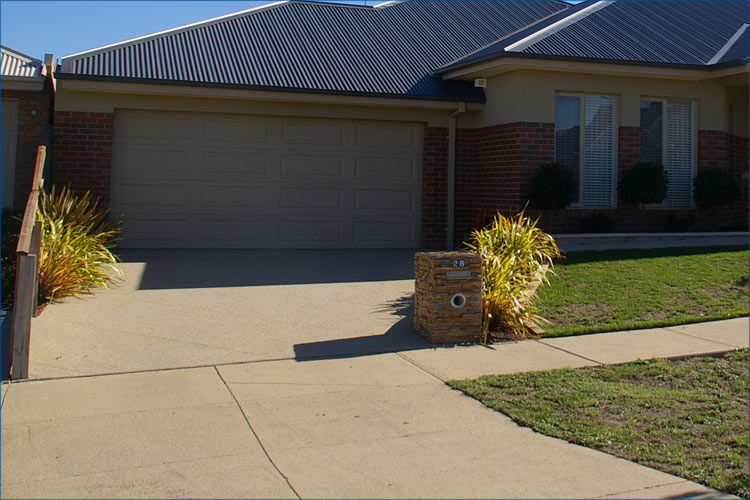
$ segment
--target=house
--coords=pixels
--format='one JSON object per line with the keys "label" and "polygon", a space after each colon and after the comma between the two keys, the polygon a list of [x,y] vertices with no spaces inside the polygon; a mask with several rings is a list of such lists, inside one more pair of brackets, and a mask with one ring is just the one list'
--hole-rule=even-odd
{"label": "house", "polygon": [[664,230],[668,216],[695,216],[695,230],[711,230],[747,224],[747,188],[743,202],[711,212],[693,207],[692,180],[699,169],[721,166],[746,186],[748,166],[748,3],[744,1],[587,1],[573,6],[562,1],[390,2],[368,7],[291,0],[272,4],[63,57],[55,110],[54,182],[92,191],[125,216],[123,247],[170,248],[403,248],[451,246],[466,237],[483,213],[514,213],[524,207],[529,179],[540,165],[556,161],[572,169],[580,184],[577,202],[566,209],[539,212],[542,227],[552,232],[577,232],[582,219],[595,212],[614,218],[620,231],[634,230],[639,220],[636,209],[617,202],[617,179],[642,158],[662,162],[669,173],[669,194],[664,204],[649,208],[648,230]]}
{"label": "house", "polygon": [[30,191],[38,146],[47,142],[54,95],[53,56],[47,53],[44,62],[5,46],[1,46],[0,78],[2,121],[2,152],[1,167],[2,171],[0,200],[3,208],[22,210]]}

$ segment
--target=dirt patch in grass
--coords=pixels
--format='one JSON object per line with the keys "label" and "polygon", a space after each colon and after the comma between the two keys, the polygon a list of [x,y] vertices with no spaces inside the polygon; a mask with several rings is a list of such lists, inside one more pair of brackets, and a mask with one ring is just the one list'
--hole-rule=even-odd
{"label": "dirt patch in grass", "polygon": [[748,493],[748,350],[744,349],[716,357],[699,357],[682,360],[653,360],[614,366],[580,368],[486,377],[473,380],[453,381],[449,384],[536,431],[596,449],[745,498]]}

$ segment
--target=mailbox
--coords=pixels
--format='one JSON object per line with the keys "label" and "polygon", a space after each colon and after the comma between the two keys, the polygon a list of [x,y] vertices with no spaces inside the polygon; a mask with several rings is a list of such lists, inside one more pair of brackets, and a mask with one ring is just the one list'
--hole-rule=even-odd
{"label": "mailbox", "polygon": [[414,324],[416,331],[432,343],[465,342],[479,341],[481,337],[482,317],[482,275],[481,256],[466,252],[420,252],[414,255],[415,274]]}

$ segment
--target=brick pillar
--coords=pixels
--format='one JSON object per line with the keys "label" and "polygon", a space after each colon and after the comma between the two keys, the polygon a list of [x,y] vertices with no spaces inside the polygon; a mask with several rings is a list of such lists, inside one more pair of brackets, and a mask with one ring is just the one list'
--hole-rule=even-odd
{"label": "brick pillar", "polygon": [[60,187],[68,186],[74,191],[80,194],[88,190],[106,206],[110,200],[113,126],[113,113],[106,113],[55,111],[55,123],[54,158],[52,170],[52,183]]}
{"label": "brick pillar", "polygon": [[422,194],[422,212],[421,245],[425,247],[439,247],[444,248],[446,240],[447,218],[447,209],[446,204],[447,196],[448,160],[448,128],[426,127],[424,132],[423,151]]}

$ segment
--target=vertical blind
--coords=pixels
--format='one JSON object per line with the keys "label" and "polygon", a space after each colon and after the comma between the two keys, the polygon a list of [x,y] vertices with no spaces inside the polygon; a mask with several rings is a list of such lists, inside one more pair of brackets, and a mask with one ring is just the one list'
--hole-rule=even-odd
{"label": "vertical blind", "polygon": [[[670,208],[688,208],[692,206],[694,160],[693,155],[693,114],[691,101],[683,100],[667,100],[665,110],[665,102],[643,100],[641,104],[640,131],[640,161],[650,161],[664,165],[668,181],[668,191],[665,203]],[[666,151],[662,146],[665,133],[666,135]]]}
{"label": "vertical blind", "polygon": [[[555,146],[555,162],[566,166],[572,170],[577,185],[580,185],[580,98],[573,96],[557,96],[556,103]],[[575,202],[581,202],[580,198],[576,198]]]}
{"label": "vertical blind", "polygon": [[577,183],[581,187],[577,201],[586,207],[611,207],[613,202],[614,160],[614,98],[610,96],[595,95],[575,96],[558,95],[556,99],[556,122],[555,161],[571,168]]}
{"label": "vertical blind", "polygon": [[585,138],[583,198],[584,206],[589,207],[608,207],[612,205],[613,176],[614,126],[613,122],[614,116],[613,96],[586,95],[584,104],[585,110],[585,123],[584,134]]}
{"label": "vertical blind", "polygon": [[675,100],[668,100],[667,105],[667,152],[666,167],[668,183],[667,205],[671,208],[688,208],[692,206],[693,182],[693,150],[692,117],[692,105],[691,101]]}
{"label": "vertical blind", "polygon": [[663,132],[662,126],[663,118],[663,102],[659,101],[641,101],[640,106],[640,161],[664,164],[662,148]]}

